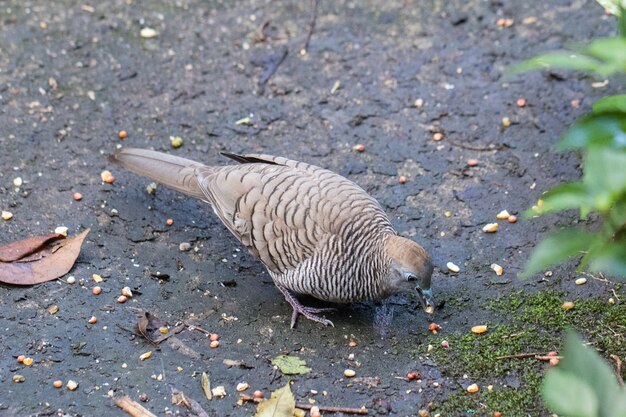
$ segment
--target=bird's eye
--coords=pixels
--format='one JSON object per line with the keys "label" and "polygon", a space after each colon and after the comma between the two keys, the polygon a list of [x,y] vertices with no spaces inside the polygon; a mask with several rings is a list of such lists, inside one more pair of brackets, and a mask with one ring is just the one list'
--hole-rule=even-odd
{"label": "bird's eye", "polygon": [[406,277],[407,281],[412,282],[417,281],[417,277],[415,275],[411,274],[407,274]]}

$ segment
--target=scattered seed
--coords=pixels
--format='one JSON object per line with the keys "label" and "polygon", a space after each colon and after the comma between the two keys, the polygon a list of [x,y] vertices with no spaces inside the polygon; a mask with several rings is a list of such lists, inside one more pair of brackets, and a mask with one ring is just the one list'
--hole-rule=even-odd
{"label": "scattered seed", "polygon": [[433,334],[437,334],[438,330],[440,330],[441,326],[436,323],[430,323],[428,330],[432,332]]}
{"label": "scattered seed", "polygon": [[335,81],[332,88],[330,92],[332,94],[334,94],[340,89],[341,85],[340,81]]}
{"label": "scattered seed", "polygon": [[522,108],[526,106],[526,100],[524,98],[521,98],[517,99],[516,103],[518,107]]}
{"label": "scattered seed", "polygon": [[217,340],[215,340],[210,342],[210,347],[213,348],[218,348],[220,346],[220,342]]}
{"label": "scattered seed", "polygon": [[73,199],[76,201],[78,201],[82,200],[83,197],[81,193],[77,192],[76,191],[73,195]]}
{"label": "scattered seed", "polygon": [[487,332],[487,330],[488,330],[486,325],[476,325],[478,326],[473,326],[471,329],[472,333],[477,334],[481,334]]}
{"label": "scattered seed", "polygon": [[410,380],[420,379],[421,378],[421,374],[418,372],[408,372],[407,375],[407,379]]}
{"label": "scattered seed", "polygon": [[63,386],[63,382],[60,380],[57,380],[53,381],[53,387],[58,389],[62,387]]}
{"label": "scattered seed", "polygon": [[166,220],[166,224],[169,226],[173,225],[174,223],[173,219],[169,218]]}
{"label": "scattered seed", "polygon": [[78,388],[78,384],[77,382],[72,380],[68,380],[66,387],[71,391],[73,391],[77,389]]}
{"label": "scattered seed", "polygon": [[354,146],[353,149],[354,150],[358,152],[364,152],[366,148],[365,149],[365,145],[362,144],[358,144]]}
{"label": "scattered seed", "polygon": [[26,366],[30,366],[32,365],[34,361],[33,358],[27,357],[23,359],[22,363]]}
{"label": "scattered seed", "polygon": [[550,357],[554,357],[558,356],[558,352],[554,351],[551,351],[546,355]]}
{"label": "scattered seed", "polygon": [[317,406],[312,406],[310,410],[310,417],[321,417],[321,413],[319,407]]}
{"label": "scattered seed", "polygon": [[106,170],[101,173],[101,178],[103,182],[111,184],[114,183],[115,179],[115,178],[110,171]]}
{"label": "scattered seed", "polygon": [[48,307],[47,311],[52,315],[56,314],[59,310],[59,307],[57,305],[53,305],[49,307]]}
{"label": "scattered seed", "polygon": [[419,98],[414,101],[414,106],[417,108],[419,108],[423,107],[424,101],[423,99]]}
{"label": "scattered seed", "polygon": [[418,415],[421,417],[430,417],[430,414],[428,410],[424,409],[421,409],[418,411]]}
{"label": "scattered seed", "polygon": [[13,214],[11,212],[7,211],[2,211],[1,214],[2,219],[6,221],[10,220],[13,216]]}
{"label": "scattered seed", "polygon": [[579,108],[581,103],[580,100],[576,99],[572,100],[571,100],[570,104],[572,108],[576,108],[575,109]]}
{"label": "scattered seed", "polygon": [[143,38],[149,39],[158,36],[158,32],[154,29],[149,27],[145,27],[140,30],[140,36]]}
{"label": "scattered seed", "polygon": [[446,265],[449,271],[454,273],[458,273],[460,271],[460,267],[455,264],[452,262],[448,262]]}
{"label": "scattered seed", "polygon": [[448,211],[445,211],[444,214],[444,216],[448,218],[452,216],[452,212]]}
{"label": "scattered seed", "polygon": [[21,383],[25,381],[25,377],[22,375],[16,374],[12,376],[12,381],[16,383]]}
{"label": "scattered seed", "polygon": [[440,141],[444,138],[443,133],[439,132],[435,132],[432,137],[434,141]]}
{"label": "scattered seed", "polygon": [[48,81],[48,83],[50,87],[53,91],[58,89],[58,82],[53,78],[51,76]]}
{"label": "scattered seed", "polygon": [[141,402],[145,402],[149,401],[149,397],[148,396],[146,393],[142,393],[139,395],[139,399]]}
{"label": "scattered seed", "polygon": [[483,232],[488,233],[493,233],[497,232],[499,227],[498,223],[490,223],[488,224],[487,224],[482,228]]}
{"label": "scattered seed", "polygon": [[179,245],[179,250],[185,252],[185,251],[189,251],[191,248],[191,244],[188,242],[181,242]]}
{"label": "scattered seed", "polygon": [[610,305],[614,305],[615,303],[615,299],[612,297],[611,296],[608,300],[608,302]]}
{"label": "scattered seed", "polygon": [[585,278],[579,278],[575,280],[575,284],[578,285],[584,285],[587,281],[587,279]]}
{"label": "scattered seed", "polygon": [[261,399],[265,397],[264,393],[258,390],[256,391],[254,391],[253,396],[255,398]]}
{"label": "scattered seed", "polygon": [[467,387],[467,391],[470,393],[473,393],[478,392],[479,388],[477,384],[474,383]]}
{"label": "scattered seed", "polygon": [[501,121],[501,123],[504,128],[507,128],[511,125],[511,121],[509,117],[503,117]]}
{"label": "scattered seed", "polygon": [[554,357],[550,359],[549,362],[551,366],[557,366],[560,360],[558,357]]}
{"label": "scattered seed", "polygon": [[89,324],[95,324],[97,322],[97,318],[96,316],[92,316],[88,321]]}
{"label": "scattered seed", "polygon": [[488,392],[492,392],[493,390],[493,385],[488,385],[487,388]]}
{"label": "scattered seed", "polygon": [[504,220],[509,218],[510,216],[510,215],[507,210],[503,210],[497,214],[496,217],[498,219]]}
{"label": "scattered seed", "polygon": [[101,287],[97,286],[94,286],[92,290],[92,294],[97,295],[99,295],[102,291]]}
{"label": "scattered seed", "polygon": [[497,264],[494,263],[490,266],[493,271],[499,276],[503,275],[503,267]]}
{"label": "scattered seed", "polygon": [[210,341],[217,341],[219,338],[219,334],[215,333],[210,333],[209,337],[210,339]]}
{"label": "scattered seed", "polygon": [[562,303],[562,308],[567,311],[573,309],[574,307],[574,303],[570,301],[569,301]]}
{"label": "scattered seed", "polygon": [[449,342],[445,340],[441,342],[441,346],[445,348],[448,348],[449,346]]}
{"label": "scattered seed", "polygon": [[471,159],[467,160],[467,165],[471,167],[474,167],[478,165],[478,160],[474,159]]}
{"label": "scattered seed", "polygon": [[122,130],[118,132],[118,135],[119,139],[123,140],[123,139],[127,138],[128,134],[127,131],[123,130]]}
{"label": "scattered seed", "polygon": [[133,297],[133,294],[130,288],[131,287],[127,287],[129,286],[125,287],[121,290],[121,294],[126,297],[131,298]]}
{"label": "scattered seed", "polygon": [[242,392],[248,389],[249,388],[249,384],[246,382],[242,382],[237,384],[236,389],[237,392]]}
{"label": "scattered seed", "polygon": [[152,351],[148,351],[140,355],[139,358],[142,361],[149,359],[152,355]]}
{"label": "scattered seed", "polygon": [[103,282],[103,278],[100,275],[96,274],[92,274],[92,278],[94,282],[99,283]]}
{"label": "scattered seed", "polygon": [[434,346],[431,344],[430,343],[427,347],[427,352],[429,352],[433,350],[434,350]]}
{"label": "scattered seed", "polygon": [[235,125],[245,125],[247,126],[252,125],[252,121],[251,117],[248,116],[235,121]]}
{"label": "scattered seed", "polygon": [[124,295],[120,295],[117,299],[118,303],[125,303],[128,299],[128,297]]}
{"label": "scattered seed", "polygon": [[23,183],[23,181],[21,177],[17,177],[13,179],[13,185],[16,187],[21,187]]}
{"label": "scattered seed", "polygon": [[183,145],[184,141],[183,141],[182,137],[178,136],[170,136],[170,142],[171,146],[175,149],[179,148]]}
{"label": "scattered seed", "polygon": [[407,182],[407,178],[404,176],[400,176],[398,179],[399,183],[401,184],[405,184]]}
{"label": "scattered seed", "polygon": [[350,369],[345,369],[343,374],[344,374],[345,377],[350,378],[354,377],[356,374],[356,372],[354,370]]}
{"label": "scattered seed", "polygon": [[94,101],[96,100],[96,96],[94,91],[90,90],[88,92],[87,90],[87,95],[90,100]]}
{"label": "scattered seed", "polygon": [[[538,19],[534,16],[530,16],[525,18],[522,20],[522,23],[526,25],[530,25],[536,23]],[[496,417],[495,415],[494,417]]]}
{"label": "scattered seed", "polygon": [[224,386],[217,386],[211,390],[214,397],[222,398],[226,396],[226,392]]}
{"label": "scattered seed", "polygon": [[23,363],[26,358],[25,355],[19,355],[17,358],[17,362],[19,363]]}
{"label": "scattered seed", "polygon": [[508,220],[509,223],[516,223],[517,221],[517,217],[514,215],[510,215],[507,220]]}
{"label": "scattered seed", "polygon": [[163,327],[159,327],[159,329],[158,329],[161,334],[165,334],[169,333],[169,331],[168,327],[162,326]]}
{"label": "scattered seed", "polygon": [[67,278],[66,282],[69,284],[73,284],[77,281],[76,280],[74,276],[71,276]]}
{"label": "scattered seed", "polygon": [[349,347],[355,347],[359,344],[356,341],[352,340],[348,343]]}
{"label": "scattered seed", "polygon": [[494,411],[493,413],[493,417],[502,417],[502,413],[498,411]]}

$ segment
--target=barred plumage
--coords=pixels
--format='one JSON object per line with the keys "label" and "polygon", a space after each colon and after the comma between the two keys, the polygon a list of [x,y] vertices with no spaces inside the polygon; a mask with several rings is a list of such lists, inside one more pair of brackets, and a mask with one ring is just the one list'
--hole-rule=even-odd
{"label": "barred plumage", "polygon": [[410,290],[412,285],[417,290],[427,312],[434,311],[430,283],[433,268],[429,256],[423,248],[410,240],[398,236],[378,202],[352,181],[323,168],[284,158],[267,155],[247,155],[223,154],[241,163],[219,167],[209,167],[193,161],[149,150],[123,149],[110,159],[130,170],[209,203],[222,222],[239,241],[264,264],[279,289],[293,308],[292,328],[299,314],[327,325],[333,323],[315,314],[325,310],[301,306],[292,292],[311,295],[322,300],[345,303],[366,300],[379,300],[398,292]]}

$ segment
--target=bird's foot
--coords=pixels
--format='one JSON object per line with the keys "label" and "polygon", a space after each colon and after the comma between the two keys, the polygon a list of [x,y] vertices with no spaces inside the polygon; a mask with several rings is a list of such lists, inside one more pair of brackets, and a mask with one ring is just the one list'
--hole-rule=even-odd
{"label": "bird's foot", "polygon": [[319,308],[303,306],[291,292],[287,288],[277,285],[278,289],[282,292],[287,302],[292,306],[293,310],[291,320],[291,328],[295,328],[298,316],[302,315],[308,319],[322,324],[326,326],[330,326],[334,327],[334,324],[329,320],[317,315],[319,313],[327,312],[335,310],[334,308]]}

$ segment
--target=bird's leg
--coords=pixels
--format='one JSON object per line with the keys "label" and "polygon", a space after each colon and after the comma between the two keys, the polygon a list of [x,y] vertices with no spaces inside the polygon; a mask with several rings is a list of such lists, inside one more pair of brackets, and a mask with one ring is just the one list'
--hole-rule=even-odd
{"label": "bird's leg", "polygon": [[311,320],[327,326],[329,325],[334,327],[334,324],[329,320],[318,316],[315,314],[335,310],[334,308],[319,308],[303,306],[291,292],[286,287],[277,284],[276,286],[284,296],[287,302],[292,306],[293,310],[291,321],[291,328],[295,327],[298,315],[302,315]]}

